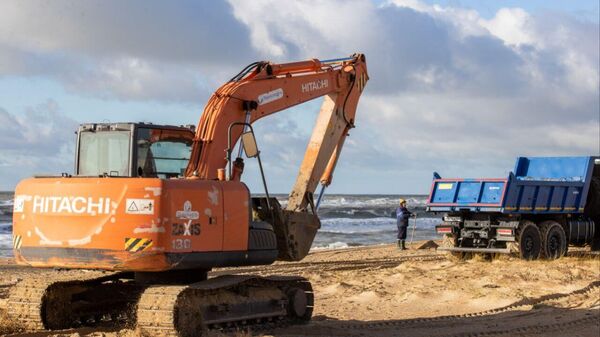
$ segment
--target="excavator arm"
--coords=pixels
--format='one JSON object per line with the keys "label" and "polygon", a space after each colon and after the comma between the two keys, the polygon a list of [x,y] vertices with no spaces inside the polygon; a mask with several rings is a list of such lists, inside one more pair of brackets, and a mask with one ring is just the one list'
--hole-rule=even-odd
{"label": "excavator arm", "polygon": [[[197,129],[190,159],[185,176],[191,179],[219,179],[219,170],[224,170],[227,165],[226,152],[229,140],[228,129],[234,123],[252,123],[259,119],[319,97],[325,96],[296,180],[285,210],[281,210],[273,221],[280,245],[280,258],[288,260],[300,260],[307,254],[315,234],[320,225],[314,209],[313,194],[320,181],[325,186],[329,185],[340,153],[349,130],[353,127],[358,101],[368,79],[365,56],[360,53],[347,58],[321,61],[315,59],[306,61],[281,64],[258,62],[249,65],[212,95],[204,110]],[[240,127],[231,130],[231,143],[235,144],[243,131]],[[310,207],[312,214],[307,213]]]}

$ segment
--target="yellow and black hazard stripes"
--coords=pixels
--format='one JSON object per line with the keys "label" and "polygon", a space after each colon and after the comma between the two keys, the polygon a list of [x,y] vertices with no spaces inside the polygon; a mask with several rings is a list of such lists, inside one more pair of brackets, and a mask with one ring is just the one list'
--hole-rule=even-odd
{"label": "yellow and black hazard stripes", "polygon": [[22,242],[22,236],[20,235],[14,235],[13,238],[13,249],[17,250],[21,248]]}
{"label": "yellow and black hazard stripes", "polygon": [[368,79],[365,73],[362,73],[358,79],[357,80],[357,85],[360,91],[361,92],[362,92],[365,86]]}
{"label": "yellow and black hazard stripes", "polygon": [[151,247],[152,245],[152,240],[148,239],[140,238],[125,238],[125,250],[126,250],[133,253],[143,251]]}

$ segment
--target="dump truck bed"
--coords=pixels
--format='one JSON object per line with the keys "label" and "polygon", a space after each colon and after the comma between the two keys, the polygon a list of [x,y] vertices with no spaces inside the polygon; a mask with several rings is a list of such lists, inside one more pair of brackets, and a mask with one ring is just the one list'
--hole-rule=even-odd
{"label": "dump truck bed", "polygon": [[484,212],[498,212],[508,214],[560,214],[583,213],[595,162],[600,161],[600,157],[589,156],[585,157],[518,157],[514,170],[507,178],[455,179],[434,179],[431,189],[428,202],[428,210],[434,212],[454,212],[459,211]]}

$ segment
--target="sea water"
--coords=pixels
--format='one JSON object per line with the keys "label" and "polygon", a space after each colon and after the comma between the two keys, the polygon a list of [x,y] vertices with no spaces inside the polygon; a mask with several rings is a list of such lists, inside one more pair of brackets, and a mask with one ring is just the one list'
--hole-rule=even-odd
{"label": "sea water", "polygon": [[342,248],[352,246],[373,245],[391,243],[395,242],[397,237],[397,229],[395,213],[400,198],[406,199],[409,210],[417,215],[416,219],[409,219],[409,228],[407,240],[424,240],[437,238],[435,231],[435,225],[440,222],[440,218],[425,212],[427,195],[325,195],[318,212],[322,225],[321,230],[317,233],[312,249],[335,248]]}
{"label": "sea water", "polygon": [[[425,212],[426,195],[331,195],[324,196],[318,212],[322,225],[316,237],[312,247],[313,250],[342,248],[356,246],[386,244],[395,242],[397,233],[395,213],[400,198],[406,199],[409,210],[417,214],[416,223],[415,219],[411,219],[407,240],[424,240],[437,238],[434,226],[441,220],[434,215]],[[0,256],[12,256],[12,192],[0,192]],[[286,195],[274,195],[285,205]]]}
{"label": "sea water", "polygon": [[12,256],[12,218],[13,192],[0,192],[0,256]]}

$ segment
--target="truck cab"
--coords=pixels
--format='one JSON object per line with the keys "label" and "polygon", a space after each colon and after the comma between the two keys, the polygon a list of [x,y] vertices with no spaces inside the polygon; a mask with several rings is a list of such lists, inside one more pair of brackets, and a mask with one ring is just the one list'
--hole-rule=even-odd
{"label": "truck cab", "polygon": [[121,177],[136,177],[159,178],[164,179],[182,177],[187,166],[191,151],[195,129],[194,125],[182,126],[158,125],[147,123],[89,123],[80,125],[77,134],[77,145],[74,172],[75,176],[88,177],[98,176]]}

